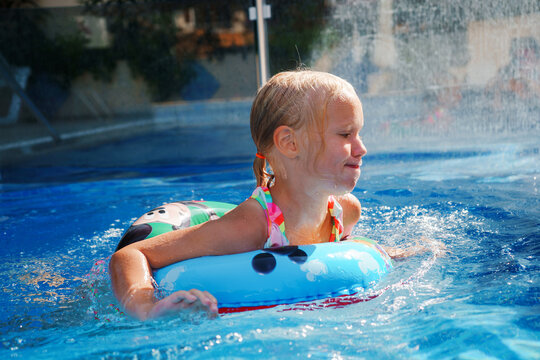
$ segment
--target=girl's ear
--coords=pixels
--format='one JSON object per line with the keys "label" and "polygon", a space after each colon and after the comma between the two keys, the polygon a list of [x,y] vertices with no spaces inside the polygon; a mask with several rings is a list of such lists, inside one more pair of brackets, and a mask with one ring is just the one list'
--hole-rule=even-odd
{"label": "girl's ear", "polygon": [[276,149],[285,156],[289,158],[294,158],[297,156],[299,148],[298,145],[295,132],[290,126],[282,125],[277,128],[274,132],[273,138]]}

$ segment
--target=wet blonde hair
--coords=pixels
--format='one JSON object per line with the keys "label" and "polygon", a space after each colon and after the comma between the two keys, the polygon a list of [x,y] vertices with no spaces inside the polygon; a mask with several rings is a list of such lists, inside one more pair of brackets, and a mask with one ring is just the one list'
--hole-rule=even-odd
{"label": "wet blonde hair", "polygon": [[[346,92],[356,94],[352,86],[346,81],[334,75],[328,73],[302,69],[294,71],[281,72],[273,76],[258,92],[252,106],[250,118],[250,124],[252,137],[259,155],[267,156],[274,145],[273,140],[274,131],[280,126],[285,125],[297,130],[305,126],[307,130],[308,137],[313,134],[318,134],[323,144],[318,153],[324,152],[324,140],[322,135],[326,127],[326,109],[330,100]],[[255,157],[253,168],[257,182],[257,186],[271,186],[275,176],[266,171],[266,159]]]}

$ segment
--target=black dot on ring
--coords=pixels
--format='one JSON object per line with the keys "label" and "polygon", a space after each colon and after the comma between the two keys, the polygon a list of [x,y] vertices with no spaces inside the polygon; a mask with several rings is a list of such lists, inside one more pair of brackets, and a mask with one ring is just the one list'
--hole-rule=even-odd
{"label": "black dot on ring", "polygon": [[274,253],[280,255],[289,255],[295,252],[298,248],[298,246],[285,246],[281,247],[271,248],[265,249],[265,251]]}
{"label": "black dot on ring", "polygon": [[264,252],[266,253],[261,253],[252,258],[252,266],[255,271],[261,274],[268,274],[274,270],[276,266],[276,259],[272,254]]}
{"label": "black dot on ring", "polygon": [[294,252],[288,255],[289,259],[293,262],[297,264],[302,264],[306,262],[308,256],[306,252],[300,249],[296,249]]}
{"label": "black dot on ring", "polygon": [[159,213],[162,214],[166,213],[166,211],[164,210],[159,210]]}

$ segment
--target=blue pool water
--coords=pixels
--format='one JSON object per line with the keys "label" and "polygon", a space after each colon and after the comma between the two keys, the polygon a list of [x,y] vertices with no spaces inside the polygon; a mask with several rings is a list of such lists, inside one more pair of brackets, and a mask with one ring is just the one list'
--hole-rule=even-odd
{"label": "blue pool water", "polygon": [[[500,137],[474,146],[469,141],[439,143],[428,150],[417,145],[386,147],[366,140],[368,149],[373,149],[365,159],[360,182],[353,193],[363,201],[363,217],[353,232],[392,246],[403,246],[423,237],[445,243],[448,252],[428,253],[395,263],[395,270],[371,291],[375,299],[341,308],[294,311],[282,311],[278,308],[222,316],[212,321],[198,315],[142,323],[122,315],[111,292],[103,260],[110,255],[123,232],[133,220],[155,205],[178,200],[203,199],[237,203],[249,196],[255,184],[250,168],[251,148],[223,155],[216,146],[200,152],[200,161],[174,161],[174,154],[159,166],[127,164],[122,169],[91,164],[58,166],[51,164],[6,169],[0,191],[0,232],[3,251],[0,256],[0,358],[65,359],[285,358],[344,359],[359,358],[540,359],[540,204],[539,200],[540,148],[537,136],[524,137]],[[110,147],[122,152],[122,142]]]}

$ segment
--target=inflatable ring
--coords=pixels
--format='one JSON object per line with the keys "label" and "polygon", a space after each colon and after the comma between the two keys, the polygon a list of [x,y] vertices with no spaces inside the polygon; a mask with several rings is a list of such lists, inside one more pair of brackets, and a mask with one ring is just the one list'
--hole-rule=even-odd
{"label": "inflatable ring", "polygon": [[[392,267],[391,259],[387,254],[375,241],[362,237],[356,237],[349,240],[340,242],[264,249],[250,252],[230,255],[200,257],[179,262],[154,271],[154,276],[158,289],[167,293],[175,291],[195,288],[208,291],[214,295],[218,301],[220,313],[226,313],[266,308],[279,305],[311,302],[327,298],[326,305],[333,306],[344,304],[343,297],[361,292],[375,285]],[[220,217],[236,205],[216,202],[198,202],[190,201],[166,204],[150,211],[137,220],[126,232],[118,245],[117,250],[129,244],[176,229],[191,226]],[[347,303],[365,301],[365,299],[352,299],[348,298]]]}

